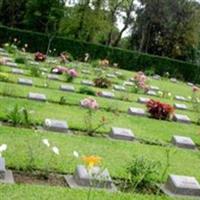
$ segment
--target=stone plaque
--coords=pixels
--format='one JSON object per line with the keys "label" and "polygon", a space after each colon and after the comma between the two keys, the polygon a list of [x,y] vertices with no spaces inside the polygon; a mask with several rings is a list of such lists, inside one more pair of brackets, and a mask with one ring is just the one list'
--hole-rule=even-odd
{"label": "stone plaque", "polygon": [[17,74],[24,74],[24,71],[22,69],[18,69],[14,68],[12,69],[12,73]]}
{"label": "stone plaque", "polygon": [[187,110],[188,109],[186,105],[185,104],[181,104],[175,103],[174,106],[176,109],[185,110]]}
{"label": "stone plaque", "polygon": [[156,80],[160,80],[161,79],[160,75],[155,74],[155,76],[154,74],[152,78]]}
{"label": "stone plaque", "polygon": [[189,137],[187,137],[179,136],[176,135],[172,137],[172,143],[178,147],[190,149],[194,149],[196,148],[195,144],[191,138]]}
{"label": "stone plaque", "polygon": [[120,85],[114,85],[114,89],[120,91],[125,91],[125,87]]}
{"label": "stone plaque", "polygon": [[106,77],[109,78],[116,78],[116,75],[114,74],[106,74]]}
{"label": "stone plaque", "polygon": [[176,100],[183,101],[187,101],[187,99],[185,97],[176,95],[175,98]]}
{"label": "stone plaque", "polygon": [[82,85],[93,86],[94,86],[94,85],[93,81],[87,80],[82,80],[81,83]]}
{"label": "stone plaque", "polygon": [[59,80],[59,76],[55,74],[48,74],[48,79],[53,80]]}
{"label": "stone plaque", "polygon": [[17,63],[11,62],[6,62],[6,64],[4,65],[11,67],[18,67]]}
{"label": "stone plaque", "polygon": [[159,91],[159,87],[155,86],[150,86],[149,89],[153,91]]}
{"label": "stone plaque", "polygon": [[131,141],[134,140],[135,137],[131,130],[131,129],[120,128],[114,127],[113,127],[110,134],[110,137],[115,138],[113,139],[127,140]]}
{"label": "stone plaque", "polygon": [[154,90],[148,90],[147,95],[154,96],[158,95],[157,94]]}
{"label": "stone plaque", "polygon": [[114,98],[115,97],[114,93],[106,91],[102,91],[98,94],[101,96],[107,98]]}
{"label": "stone plaque", "polygon": [[171,78],[170,81],[174,83],[177,83],[177,79],[175,78]]}
{"label": "stone plaque", "polygon": [[146,114],[144,110],[145,109],[139,108],[130,107],[128,110],[128,113],[132,115],[142,116],[146,116]]}
{"label": "stone plaque", "polygon": [[68,130],[68,126],[66,121],[62,120],[49,119],[45,119],[44,125],[45,129],[52,131],[61,132],[67,132]]}
{"label": "stone plaque", "polygon": [[31,91],[28,95],[28,99],[40,101],[46,101],[46,96],[44,94],[38,93],[33,93]]}
{"label": "stone plaque", "polygon": [[74,86],[70,85],[64,85],[64,84],[60,86],[60,90],[65,91],[74,92],[75,90]]}
{"label": "stone plaque", "polygon": [[32,86],[33,84],[32,80],[30,79],[19,78],[18,81],[19,84]]}
{"label": "stone plaque", "polygon": [[125,81],[123,84],[123,85],[128,86],[134,86],[134,83],[129,81]]}
{"label": "stone plaque", "polygon": [[174,121],[185,123],[191,123],[191,122],[190,118],[186,115],[176,114],[175,113],[173,117]]}
{"label": "stone plaque", "polygon": [[138,100],[139,103],[141,103],[145,104],[149,101],[151,100],[149,98],[139,97]]}

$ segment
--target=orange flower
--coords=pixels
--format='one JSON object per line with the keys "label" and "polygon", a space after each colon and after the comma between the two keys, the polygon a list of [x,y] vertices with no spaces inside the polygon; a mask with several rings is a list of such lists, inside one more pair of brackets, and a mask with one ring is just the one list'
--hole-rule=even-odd
{"label": "orange flower", "polygon": [[89,156],[85,156],[82,158],[84,162],[87,166],[87,167],[91,169],[92,168],[96,165],[100,165],[101,163],[102,158],[98,156],[94,156],[93,155]]}

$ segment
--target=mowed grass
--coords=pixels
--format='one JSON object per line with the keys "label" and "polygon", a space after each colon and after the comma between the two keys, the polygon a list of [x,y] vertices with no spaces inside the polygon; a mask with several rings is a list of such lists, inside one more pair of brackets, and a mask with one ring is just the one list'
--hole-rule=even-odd
{"label": "mowed grass", "polygon": [[[73,151],[78,151],[81,157],[84,155],[97,155],[102,157],[104,166],[108,168],[112,177],[121,178],[127,178],[127,166],[131,163],[133,159],[139,156],[143,156],[147,158],[161,163],[159,170],[159,174],[156,178],[158,182],[164,182],[167,178],[167,174],[172,174],[194,176],[200,181],[199,167],[200,169],[200,155],[198,151],[185,150],[172,147],[168,148],[157,146],[146,145],[135,142],[129,142],[112,140],[107,138],[97,138],[93,137],[68,135],[58,133],[42,131],[36,131],[28,129],[7,127],[1,126],[0,129],[0,144],[4,143],[8,145],[8,149],[4,154],[8,167],[12,168],[25,170],[29,169],[30,165],[35,169],[46,170],[48,165],[48,169],[61,173],[73,173],[76,165],[82,163],[82,159],[77,159],[73,157]],[[42,142],[44,138],[48,139],[51,145],[51,147],[56,146],[60,149],[60,156],[53,155],[51,148],[46,147]],[[170,154],[170,166],[165,177],[162,177],[163,172],[167,164],[167,154],[168,150]]]}
{"label": "mowed grass", "polygon": [[[19,184],[21,185],[0,185],[0,198],[4,200],[48,200],[56,200],[54,199],[61,200],[76,200],[74,199],[82,200],[86,200],[88,195],[88,190],[86,189],[71,189],[58,187],[54,187],[35,185],[23,185]],[[129,194],[124,194],[120,192],[114,193],[112,193],[104,191],[99,191],[93,190],[91,196],[92,199],[99,200],[108,200],[112,199],[119,200],[147,200],[145,199],[152,200],[175,200],[178,198],[175,198],[164,196],[158,196],[156,197],[152,195]],[[185,200],[185,198],[179,198],[181,200]]]}
{"label": "mowed grass", "polygon": [[[94,113],[92,121],[94,128],[98,125],[102,118],[105,117],[108,123],[106,126],[98,130],[101,132],[110,132],[111,127],[118,127],[131,128],[137,137],[145,139],[154,140],[158,140],[166,142],[170,142],[172,135],[182,135],[189,136],[198,144],[200,144],[199,126],[192,124],[184,124],[180,123],[157,120],[145,117],[132,116],[128,114],[117,114],[110,112],[103,111],[99,110]],[[3,119],[7,119],[8,110],[16,105],[20,108],[24,107],[30,111],[30,117],[34,123],[43,124],[45,118],[60,119],[68,121],[69,128],[74,129],[86,130],[85,118],[87,115],[87,109],[83,108],[79,106],[71,106],[48,103],[48,102],[45,103],[16,98],[2,97],[0,100],[1,105],[0,110],[0,117]]]}

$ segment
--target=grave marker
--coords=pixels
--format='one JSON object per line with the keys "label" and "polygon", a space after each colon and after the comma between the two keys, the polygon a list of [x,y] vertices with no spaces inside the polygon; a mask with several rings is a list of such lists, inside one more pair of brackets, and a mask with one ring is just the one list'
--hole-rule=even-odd
{"label": "grave marker", "polygon": [[145,111],[141,108],[137,108],[131,107],[128,109],[128,113],[131,115],[143,116],[147,116],[146,115]]}
{"label": "grave marker", "polygon": [[18,79],[18,83],[24,85],[32,86],[33,84],[32,80],[31,79],[19,78]]}
{"label": "grave marker", "polygon": [[191,149],[195,149],[196,148],[195,144],[191,138],[189,137],[187,137],[179,136],[176,135],[172,137],[172,143],[178,147],[183,148]]}
{"label": "grave marker", "polygon": [[45,119],[44,125],[45,129],[49,130],[50,131],[63,132],[67,132],[68,130],[68,126],[66,121],[62,120],[49,119]]}
{"label": "grave marker", "polygon": [[106,91],[101,91],[99,94],[99,96],[107,98],[114,98],[115,97],[114,93]]}
{"label": "grave marker", "polygon": [[191,122],[190,118],[186,115],[176,114],[174,114],[173,119],[175,121],[183,123],[191,123]]}
{"label": "grave marker", "polygon": [[70,85],[61,84],[63,85],[60,86],[60,90],[65,91],[72,92],[76,91],[75,90],[74,86]]}
{"label": "grave marker", "polygon": [[132,129],[127,129],[123,128],[113,127],[110,134],[110,137],[115,139],[126,140],[131,141],[135,139],[135,137],[131,130]]}
{"label": "grave marker", "polygon": [[40,101],[46,101],[47,100],[45,95],[40,93],[36,93],[30,92],[28,95],[28,99]]}

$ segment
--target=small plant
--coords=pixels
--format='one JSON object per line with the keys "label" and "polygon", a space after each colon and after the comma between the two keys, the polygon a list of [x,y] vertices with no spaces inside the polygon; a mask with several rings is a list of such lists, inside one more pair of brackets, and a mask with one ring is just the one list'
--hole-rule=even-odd
{"label": "small plant", "polygon": [[67,82],[71,82],[75,79],[74,78],[78,76],[78,74],[76,70],[74,69],[69,69],[66,74]]}
{"label": "small plant", "polygon": [[65,105],[66,103],[66,99],[63,95],[60,99],[59,104],[61,105]]}
{"label": "small plant", "polygon": [[69,53],[67,52],[62,52],[60,55],[61,63],[65,63],[64,64],[67,62],[70,62],[74,60],[73,56]]}
{"label": "small plant", "polygon": [[0,81],[2,81],[7,82],[9,79],[9,77],[6,73],[0,72]]}
{"label": "small plant", "polygon": [[79,90],[80,93],[83,94],[95,96],[96,94],[96,92],[92,89],[88,87],[81,87]]}
{"label": "small plant", "polygon": [[22,64],[26,64],[27,62],[26,58],[24,57],[17,57],[15,60],[16,63]]}
{"label": "small plant", "polygon": [[159,169],[161,165],[160,162],[149,160],[141,156],[140,157],[136,157],[133,161],[127,168],[128,178],[128,187],[131,191],[135,192],[136,189],[140,189],[141,190],[149,188],[155,187],[158,175],[159,175]]}
{"label": "small plant", "polygon": [[94,83],[96,87],[103,88],[107,88],[111,87],[111,81],[106,78],[102,77],[94,79]]}
{"label": "small plant", "polygon": [[5,42],[4,47],[9,53],[14,53],[12,54],[16,53],[17,49],[17,46],[14,44],[10,43],[6,43]]}
{"label": "small plant", "polygon": [[156,119],[168,120],[171,119],[172,116],[174,112],[174,107],[171,106],[171,105],[157,101],[151,99],[151,100],[147,102],[146,107],[147,107],[147,111],[150,113],[151,117],[155,118]]}
{"label": "small plant", "polygon": [[139,72],[134,76],[134,80],[136,85],[138,88],[139,89],[146,91],[147,91],[149,87],[147,83],[148,80],[147,75],[146,77],[144,73],[140,71],[141,72]]}
{"label": "small plant", "polygon": [[46,60],[46,55],[44,55],[44,54],[40,52],[36,52],[35,55],[35,61],[42,62]]}
{"label": "small plant", "polygon": [[94,60],[91,62],[91,66],[94,68],[98,68],[100,66],[99,62],[101,61],[98,60]]}
{"label": "small plant", "polygon": [[31,76],[36,77],[40,77],[41,75],[41,71],[38,66],[31,66],[30,68],[30,72]]}

